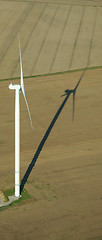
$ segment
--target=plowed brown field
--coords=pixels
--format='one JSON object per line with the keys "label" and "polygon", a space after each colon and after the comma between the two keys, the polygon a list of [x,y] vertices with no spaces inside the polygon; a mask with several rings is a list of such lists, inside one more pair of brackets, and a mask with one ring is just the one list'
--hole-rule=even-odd
{"label": "plowed brown field", "polygon": [[[9,208],[4,211],[0,212],[0,240],[26,240],[30,239],[43,240],[96,240],[102,240],[102,69],[95,69],[86,71],[76,91],[75,100],[75,112],[74,121],[72,121],[73,103],[73,97],[72,92],[67,100],[65,95],[64,97],[65,90],[69,91],[74,89],[80,78],[82,71],[63,74],[25,79],[25,87],[34,126],[34,130],[31,131],[29,119],[23,97],[21,96],[21,179],[24,180],[24,175],[28,167],[32,170],[31,171],[25,185],[26,188],[32,196],[31,200],[25,201],[24,205]],[[0,171],[0,189],[4,189],[14,188],[14,92],[8,89],[9,81],[2,81],[0,84]],[[35,158],[36,164],[31,168],[31,162],[38,148],[38,156]],[[67,102],[63,102],[65,98]]]}

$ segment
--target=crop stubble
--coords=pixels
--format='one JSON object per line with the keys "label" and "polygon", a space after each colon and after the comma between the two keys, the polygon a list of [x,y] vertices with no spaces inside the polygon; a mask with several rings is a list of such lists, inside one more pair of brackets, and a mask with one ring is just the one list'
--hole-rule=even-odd
{"label": "crop stubble", "polygon": [[0,39],[0,79],[16,77],[20,75],[19,62],[18,37],[18,33],[20,33],[22,52],[24,74],[25,76],[36,75],[53,72],[65,71],[71,69],[79,68],[83,68],[87,66],[101,66],[102,53],[101,49],[102,27],[101,15],[102,10],[100,5],[91,6],[85,5],[63,4],[51,2],[40,3],[38,2],[9,2],[11,1],[6,2],[0,1],[0,12],[1,10],[0,19],[1,32]]}

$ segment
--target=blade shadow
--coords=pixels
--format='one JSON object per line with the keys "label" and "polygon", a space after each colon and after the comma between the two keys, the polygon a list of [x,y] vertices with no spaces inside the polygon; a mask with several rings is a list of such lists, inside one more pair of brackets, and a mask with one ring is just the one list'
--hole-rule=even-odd
{"label": "blade shadow", "polygon": [[[51,131],[58,118],[66,103],[68,99],[72,92],[74,95],[73,95],[74,97],[72,98],[75,98],[75,93],[75,92],[79,85],[81,81],[85,71],[84,71],[81,76],[76,86],[73,90],[68,90],[70,89],[65,90],[65,94],[63,95],[61,95],[61,97],[64,96],[66,96],[61,105],[57,111],[48,128],[38,147],[34,156],[26,172],[21,181],[20,189],[20,193],[21,193],[24,187],[25,183],[26,183],[29,176],[39,156],[41,151],[42,151],[42,149]],[[74,104],[73,106],[73,112],[74,110]],[[75,99],[74,99],[74,103],[75,101]],[[73,115],[74,117],[74,112]]]}

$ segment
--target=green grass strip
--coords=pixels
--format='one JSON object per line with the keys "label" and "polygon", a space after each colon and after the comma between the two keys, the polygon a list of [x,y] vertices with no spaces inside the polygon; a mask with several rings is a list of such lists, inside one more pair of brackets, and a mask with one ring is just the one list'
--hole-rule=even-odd
{"label": "green grass strip", "polygon": [[[21,197],[17,200],[16,200],[9,205],[7,206],[0,207],[0,211],[5,210],[3,209],[7,209],[11,207],[20,205],[24,204],[24,200],[25,201],[32,198],[31,196],[25,188],[24,188],[22,192]],[[7,202],[9,200],[8,196],[13,196],[15,192],[15,191],[14,187],[13,189],[11,189],[3,191],[4,196],[5,196]]]}
{"label": "green grass strip", "polygon": [[[44,77],[49,76],[54,76],[62,74],[72,73],[75,72],[82,71],[86,69],[86,70],[90,70],[102,68],[102,66],[96,66],[87,68],[76,69],[70,70],[59,72],[50,73],[44,74],[35,75],[27,76],[22,77],[25,79],[32,78],[43,77],[46,76]],[[14,81],[18,79],[20,80],[20,77],[14,77],[14,78],[0,79],[1,83],[3,81]]]}

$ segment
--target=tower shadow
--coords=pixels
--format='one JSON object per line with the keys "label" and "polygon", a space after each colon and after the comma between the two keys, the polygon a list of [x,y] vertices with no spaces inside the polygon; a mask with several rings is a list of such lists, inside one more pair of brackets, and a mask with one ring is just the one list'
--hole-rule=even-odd
{"label": "tower shadow", "polygon": [[27,171],[26,172],[21,181],[20,189],[20,193],[21,193],[24,187],[25,183],[26,183],[29,176],[39,156],[41,151],[42,151],[42,149],[51,131],[59,116],[67,101],[70,95],[73,94],[73,115],[72,119],[74,120],[74,116],[75,104],[75,94],[78,87],[82,79],[86,69],[85,69],[82,74],[76,86],[73,90],[68,90],[70,89],[65,90],[65,94],[60,96],[66,96],[61,105],[57,111],[48,128],[45,134],[40,143],[32,160],[28,167]]}

